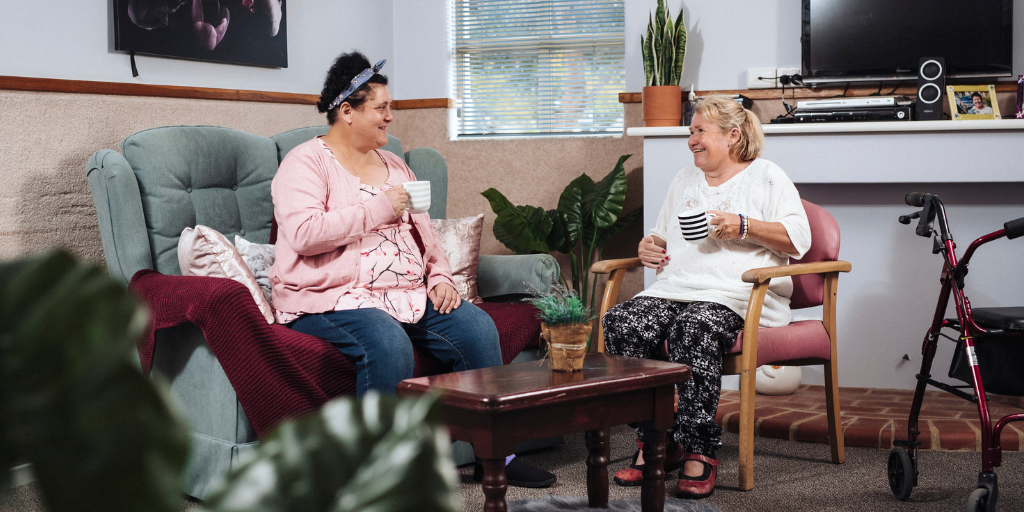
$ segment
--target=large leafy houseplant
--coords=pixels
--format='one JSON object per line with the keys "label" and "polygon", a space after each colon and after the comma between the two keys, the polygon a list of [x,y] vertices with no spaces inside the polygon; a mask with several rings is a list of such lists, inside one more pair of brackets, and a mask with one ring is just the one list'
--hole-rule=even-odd
{"label": "large leafy houseplant", "polygon": [[560,252],[569,255],[571,272],[572,289],[581,299],[583,308],[591,307],[596,297],[596,279],[591,280],[590,265],[600,258],[600,252],[607,240],[620,232],[642,214],[642,207],[622,215],[627,186],[624,162],[632,155],[622,155],[610,173],[597,183],[585,173],[568,184],[561,194],[556,209],[546,210],[542,207],[515,205],[493,187],[482,193],[497,216],[493,229],[496,239],[517,254]]}
{"label": "large leafy houseplant", "polygon": [[[146,327],[148,318],[141,304],[120,284],[95,265],[78,262],[67,252],[57,251],[0,265],[0,495],[10,486],[10,467],[29,461],[49,511],[173,512],[181,509],[182,478],[188,455],[188,431],[161,381],[143,376],[135,359],[134,346]],[[440,426],[437,398],[431,395],[419,400],[401,400],[369,394],[361,400],[345,398],[332,401],[315,414],[283,423],[265,438],[253,457],[231,473],[222,487],[207,498],[208,511],[290,511],[309,510],[399,512],[455,512],[460,509],[455,493],[457,480],[450,454],[450,441]]]}
{"label": "large leafy houseplant", "polygon": [[653,18],[649,17],[649,22],[646,32],[646,36],[641,35],[641,45],[645,76],[645,86],[651,86],[667,85],[678,86],[683,71],[686,48],[687,36],[683,21],[683,13],[682,8],[674,22],[664,0],[659,0]]}

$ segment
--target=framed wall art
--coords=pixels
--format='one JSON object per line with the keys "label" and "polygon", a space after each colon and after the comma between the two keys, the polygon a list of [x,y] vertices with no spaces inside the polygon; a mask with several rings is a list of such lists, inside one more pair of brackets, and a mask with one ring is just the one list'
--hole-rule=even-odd
{"label": "framed wall art", "polygon": [[946,86],[951,115],[954,120],[993,119],[1001,119],[994,85],[959,85],[957,86]]}
{"label": "framed wall art", "polygon": [[112,0],[114,4],[115,51],[247,65],[285,68],[287,64],[286,0]]}

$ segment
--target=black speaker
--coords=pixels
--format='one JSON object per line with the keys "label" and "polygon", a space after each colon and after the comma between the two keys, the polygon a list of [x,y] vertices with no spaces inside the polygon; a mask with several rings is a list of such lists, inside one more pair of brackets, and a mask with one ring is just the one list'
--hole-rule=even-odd
{"label": "black speaker", "polygon": [[940,120],[942,115],[942,101],[944,90],[945,63],[943,57],[925,57],[920,60],[917,83],[917,99],[915,112],[917,120]]}

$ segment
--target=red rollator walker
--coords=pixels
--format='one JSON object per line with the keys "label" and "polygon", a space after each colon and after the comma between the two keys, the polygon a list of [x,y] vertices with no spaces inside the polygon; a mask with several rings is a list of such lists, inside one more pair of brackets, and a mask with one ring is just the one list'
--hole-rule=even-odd
{"label": "red rollator walker", "polygon": [[[891,490],[898,500],[906,500],[918,482],[918,420],[926,388],[930,385],[977,404],[980,419],[982,469],[979,474],[977,487],[970,493],[965,511],[994,511],[998,496],[997,478],[993,468],[1001,465],[1000,435],[1004,427],[1011,422],[1024,420],[1024,414],[1011,414],[994,421],[990,414],[985,391],[1024,397],[1024,337],[1024,307],[1001,307],[972,309],[964,288],[970,260],[976,249],[983,245],[1003,238],[1013,239],[1024,235],[1024,218],[1006,222],[1002,229],[982,236],[972,242],[959,262],[955,252],[956,247],[949,229],[943,204],[936,195],[925,193],[910,193],[905,198],[907,205],[923,208],[918,212],[898,218],[901,223],[910,224],[913,219],[920,219],[916,229],[916,235],[933,239],[933,253],[942,255],[944,262],[940,280],[941,290],[932,323],[923,342],[921,368],[910,412],[906,440],[896,440],[888,458],[888,477]],[[963,386],[954,386],[933,380],[929,374],[940,336],[957,342],[957,349],[949,372],[949,376],[970,384]],[[955,302],[956,318],[944,318],[951,294]],[[956,339],[946,334],[943,329],[958,332]],[[973,395],[964,390],[973,388]]]}

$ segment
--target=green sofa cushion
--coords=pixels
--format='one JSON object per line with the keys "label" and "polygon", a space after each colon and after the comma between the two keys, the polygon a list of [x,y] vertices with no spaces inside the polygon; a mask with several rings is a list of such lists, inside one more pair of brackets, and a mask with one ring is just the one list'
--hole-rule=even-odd
{"label": "green sofa cushion", "polygon": [[203,126],[170,126],[141,131],[126,138],[121,144],[122,152],[136,174],[141,194],[155,270],[167,274],[180,274],[177,256],[177,243],[182,229],[200,224],[207,225],[231,239],[237,234],[257,243],[267,243],[273,211],[269,188],[277,168],[277,147],[272,139],[223,127]]}

